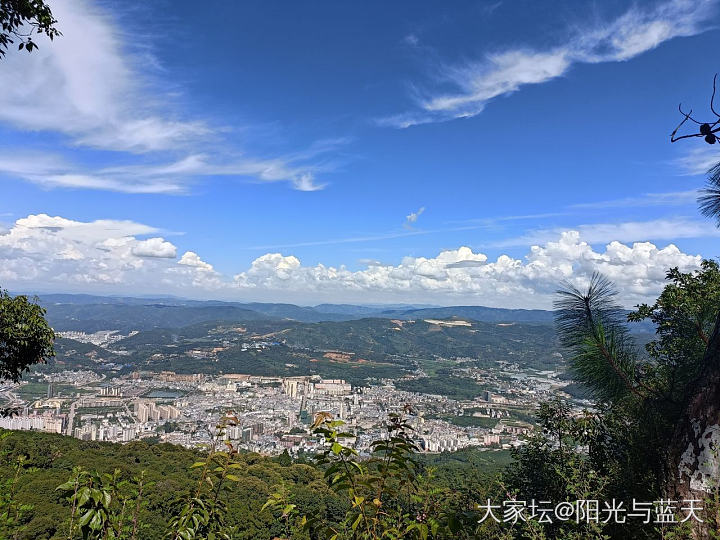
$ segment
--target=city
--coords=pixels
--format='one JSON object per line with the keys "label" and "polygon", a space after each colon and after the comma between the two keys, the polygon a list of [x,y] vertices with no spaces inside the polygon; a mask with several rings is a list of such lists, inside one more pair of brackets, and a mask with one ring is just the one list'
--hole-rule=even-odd
{"label": "city", "polygon": [[[122,442],[150,438],[191,447],[207,445],[213,437],[221,417],[230,413],[238,418],[238,425],[227,430],[226,436],[246,450],[271,455],[287,451],[292,454],[315,451],[319,441],[307,430],[317,412],[328,412],[347,423],[347,428],[357,436],[352,445],[361,452],[368,453],[370,442],[380,437],[387,414],[409,408],[418,443],[425,452],[452,451],[467,447],[506,448],[520,444],[533,425],[517,418],[529,417],[536,401],[556,394],[567,382],[560,381],[553,371],[530,374],[518,370],[512,384],[503,383],[486,372],[466,370],[472,377],[497,384],[495,392],[487,391],[473,400],[457,400],[438,395],[415,393],[396,389],[392,380],[383,380],[373,386],[355,387],[341,379],[324,379],[316,375],[281,377],[228,374],[213,376],[162,371],[158,373],[138,371],[110,379],[90,371],[64,371],[48,375],[37,373],[25,378],[39,382],[0,386],[0,395],[21,414],[0,419],[0,427],[65,434],[84,440]],[[47,395],[25,402],[17,395],[25,384],[47,384]]]}
{"label": "city", "polygon": [[[429,454],[467,449],[506,450],[521,445],[534,428],[536,403],[562,394],[573,401],[576,412],[592,404],[576,391],[557,346],[549,312],[515,315],[535,322],[494,322],[510,315],[502,310],[482,310],[474,314],[487,322],[462,317],[430,318],[435,309],[384,314],[379,307],[371,318],[313,311],[304,318],[340,318],[334,321],[302,322],[282,316],[299,308],[284,305],[256,304],[252,313],[237,305],[177,304],[164,299],[142,304],[115,301],[111,307],[101,297],[83,306],[83,319],[77,317],[78,306],[70,302],[56,303],[46,300],[49,319],[57,330],[56,356],[25,375],[20,383],[0,386],[0,398],[17,413],[0,420],[0,427],[60,433],[84,440],[126,443],[137,440],[168,442],[191,448],[206,447],[215,437],[220,418],[231,414],[238,422],[222,435],[242,449],[266,455],[313,455],[320,441],[309,428],[320,411],[344,421],[354,437],[350,444],[362,455],[369,455],[371,442],[382,436],[390,413],[408,412],[418,449]],[[155,314],[164,315],[173,308],[177,328],[158,329]]]}

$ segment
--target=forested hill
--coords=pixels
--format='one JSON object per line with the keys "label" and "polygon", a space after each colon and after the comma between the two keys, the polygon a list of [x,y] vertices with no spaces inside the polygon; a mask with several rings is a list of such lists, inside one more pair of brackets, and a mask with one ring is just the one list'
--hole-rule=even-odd
{"label": "forested hill", "polygon": [[[56,487],[68,480],[74,466],[81,466],[87,470],[111,473],[117,468],[125,479],[139,476],[143,470],[146,475],[145,500],[147,504],[140,517],[144,526],[140,538],[150,540],[161,539],[167,526],[167,516],[183,503],[194,488],[200,471],[190,469],[192,464],[202,457],[200,452],[169,444],[149,444],[145,442],[134,442],[124,445],[112,443],[86,442],[64,436],[30,432],[11,432],[0,430],[0,478],[10,479],[14,476],[13,463],[23,455],[24,460],[17,486],[18,503],[32,505],[24,527],[15,538],[19,540],[66,539],[69,526],[70,507]],[[269,511],[263,511],[262,507],[275,485],[286,482],[297,501],[311,512],[332,519],[339,501],[327,488],[320,471],[309,465],[262,457],[255,454],[247,454],[241,457],[242,469],[241,480],[234,485],[228,499],[228,522],[240,526],[241,538],[272,538],[281,534],[282,527]]]}
{"label": "forested hill", "polygon": [[124,333],[134,330],[149,330],[159,328],[179,328],[209,321],[239,321],[265,320],[272,317],[250,310],[231,305],[182,306],[160,304],[138,305],[108,303],[110,304],[46,304],[48,321],[57,331],[82,331],[91,333],[103,330],[117,330]]}
{"label": "forested hill", "polygon": [[501,324],[472,321],[461,319],[393,320],[377,318],[349,321],[297,325],[282,333],[282,337],[288,345],[320,350],[358,351],[364,354],[421,356],[514,358],[518,360],[529,359],[541,363],[558,350],[553,326],[506,323]]}
{"label": "forested hill", "polygon": [[313,307],[282,303],[248,303],[186,300],[171,298],[142,298],[106,297],[87,295],[49,294],[40,296],[40,302],[47,310],[48,319],[56,330],[74,330],[90,332],[101,330],[147,330],[155,328],[179,328],[210,321],[240,322],[258,320],[291,320],[302,322],[348,321],[369,318],[400,319],[404,320],[459,317],[483,322],[550,323],[553,317],[552,311],[491,308],[479,306],[430,307],[409,305],[403,306],[365,306],[341,304],[323,304]]}
{"label": "forested hill", "polygon": [[[71,476],[73,467],[81,466],[87,470],[110,474],[118,469],[121,479],[128,480],[145,472],[144,496],[140,514],[140,538],[144,540],[159,540],[164,537],[169,517],[173,515],[195,489],[200,471],[190,467],[202,457],[201,452],[169,444],[137,441],[125,445],[77,440],[66,436],[31,432],[0,430],[0,479],[15,478],[15,465],[20,457],[23,461],[17,476],[15,499],[19,505],[30,505],[21,511],[22,525],[9,532],[0,521],[0,538],[13,538],[17,540],[64,540],[68,538],[70,506],[63,493],[55,489]],[[288,455],[271,458],[248,453],[239,455],[238,479],[227,494],[227,525],[238,527],[236,539],[253,539],[283,537],[284,522],[263,506],[271,494],[283,483],[288,489],[289,495],[302,513],[331,522],[341,521],[347,509],[347,501],[329,490],[320,469],[308,462],[292,462]],[[481,485],[494,472],[509,461],[508,451],[484,452],[466,450],[458,453],[427,457],[436,471],[433,481],[439,490],[456,489],[474,484]]]}

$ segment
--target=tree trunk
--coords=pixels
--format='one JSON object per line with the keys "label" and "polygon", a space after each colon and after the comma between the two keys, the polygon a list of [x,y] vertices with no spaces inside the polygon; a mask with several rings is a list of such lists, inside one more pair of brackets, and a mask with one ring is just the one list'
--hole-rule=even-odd
{"label": "tree trunk", "polygon": [[[719,489],[720,479],[720,314],[719,314],[705,353],[700,374],[692,385],[685,404],[684,412],[676,427],[673,439],[670,446],[670,456],[668,486],[668,497],[683,504],[683,500],[696,499],[702,501],[698,506],[706,507],[708,498]],[[709,538],[708,510],[715,513],[719,510],[707,508],[702,512],[697,512],[705,519],[705,523],[699,523],[694,520],[696,538]]]}

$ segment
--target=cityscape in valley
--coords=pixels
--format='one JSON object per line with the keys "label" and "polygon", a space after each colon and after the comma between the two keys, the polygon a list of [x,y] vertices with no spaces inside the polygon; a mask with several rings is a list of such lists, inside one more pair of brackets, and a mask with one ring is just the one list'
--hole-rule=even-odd
{"label": "cityscape in valley", "polygon": [[720,0],[538,0],[235,2],[64,0],[0,0],[0,540],[720,540],[720,67],[714,54],[720,33]]}
{"label": "cityscape in valley", "polygon": [[[568,376],[555,340],[549,312],[496,310],[484,308],[410,308],[382,314],[381,308],[363,310],[380,318],[355,318],[349,305],[332,315],[333,321],[303,322],[283,317],[282,310],[303,312],[302,319],[323,319],[324,313],[316,308],[256,304],[255,309],[274,308],[276,317],[229,304],[126,303],[121,300],[94,304],[51,301],[44,303],[57,333],[57,355],[45,365],[36,366],[17,384],[4,383],[0,388],[2,400],[17,413],[0,420],[0,427],[65,434],[83,440],[121,442],[149,439],[200,448],[210,443],[222,417],[232,414],[238,422],[223,435],[243,449],[268,455],[314,453],[321,441],[309,429],[316,414],[324,411],[346,422],[355,449],[368,455],[371,442],[381,437],[388,414],[408,411],[419,448],[425,452],[446,452],[472,447],[490,451],[518,446],[533,428],[533,412],[538,402],[560,395],[571,398],[566,389],[578,395],[577,406],[587,405]],[[200,321],[180,328],[159,328],[155,311],[171,310],[179,323]],[[217,316],[218,309],[238,321],[198,320]],[[484,322],[465,316],[437,317],[469,311]]]}

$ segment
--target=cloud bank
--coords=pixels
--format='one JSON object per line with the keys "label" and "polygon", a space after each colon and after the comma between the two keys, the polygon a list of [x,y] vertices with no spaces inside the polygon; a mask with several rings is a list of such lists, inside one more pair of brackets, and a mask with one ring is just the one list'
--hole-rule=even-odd
{"label": "cloud bank", "polygon": [[523,258],[501,255],[494,260],[467,247],[446,250],[433,257],[405,257],[397,265],[370,261],[364,269],[352,270],[345,266],[305,265],[292,254],[268,253],[257,258],[245,269],[232,276],[222,275],[195,252],[187,251],[178,259],[176,246],[160,236],[157,228],[131,221],[103,220],[84,222],[40,214],[18,219],[6,232],[0,232],[0,285],[15,290],[68,291],[133,294],[180,294],[190,297],[301,302],[417,302],[447,304],[472,304],[503,307],[550,308],[554,291],[564,279],[582,286],[595,271],[600,271],[616,283],[627,306],[653,299],[663,287],[666,270],[676,266],[685,272],[699,268],[702,256],[683,253],[673,243],[661,248],[649,242],[623,243],[613,240],[597,251],[576,231],[559,232],[554,239],[531,246]]}

